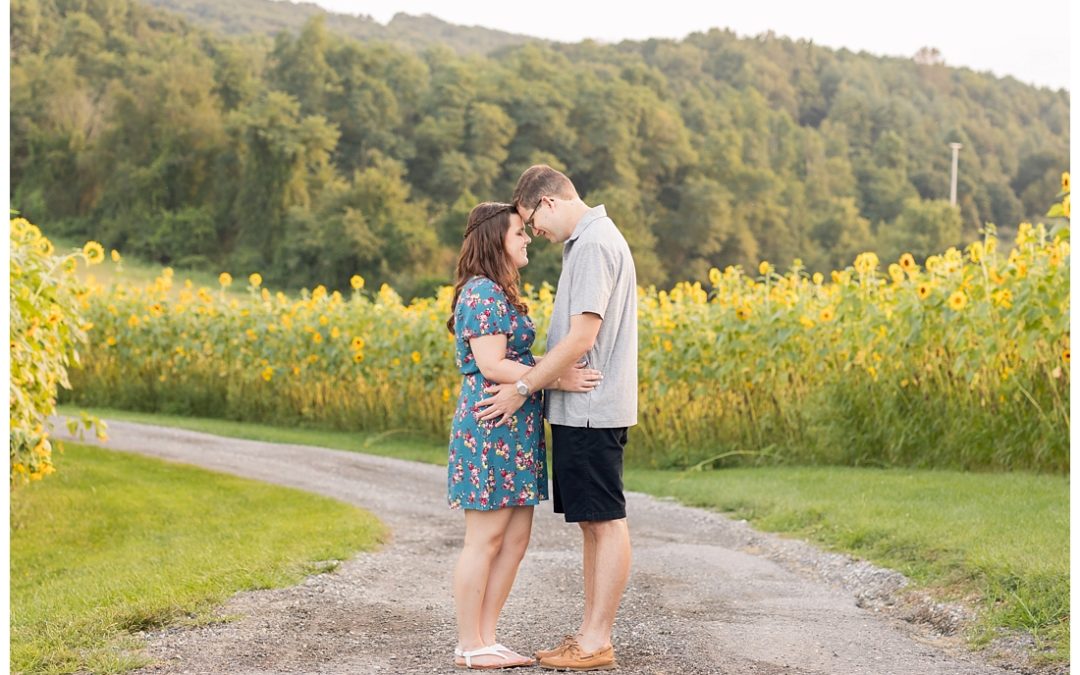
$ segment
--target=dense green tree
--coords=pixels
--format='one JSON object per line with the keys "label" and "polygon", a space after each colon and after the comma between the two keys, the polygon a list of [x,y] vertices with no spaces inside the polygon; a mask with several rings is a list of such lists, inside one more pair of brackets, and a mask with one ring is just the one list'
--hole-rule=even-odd
{"label": "dense green tree", "polygon": [[320,15],[308,21],[296,38],[286,33],[278,33],[271,57],[274,64],[269,73],[270,85],[287,93],[299,102],[302,114],[325,113],[330,97],[341,92],[340,77],[327,61],[330,38],[326,30],[324,17]]}
{"label": "dense green tree", "polygon": [[301,116],[299,103],[289,95],[271,90],[263,98],[230,114],[228,121],[232,157],[237,169],[234,200],[228,206],[228,216],[234,225],[228,245],[234,262],[244,268],[267,270],[286,263],[284,214],[293,207],[309,208],[323,186],[330,183],[335,175],[328,159],[337,140],[338,132],[320,116]]}
{"label": "dense green tree", "polygon": [[[319,283],[345,288],[352,273],[395,285],[405,295],[424,292],[452,275],[466,216],[479,200],[507,200],[522,169],[541,161],[568,173],[589,203],[603,203],[627,236],[643,283],[668,284],[731,264],[754,270],[763,258],[783,268],[798,256],[812,272],[844,266],[863,250],[877,249],[883,261],[906,251],[922,256],[974,236],[990,221],[1007,237],[1018,221],[1042,218],[1068,167],[1069,94],[945,65],[928,53],[911,60],[834,50],[765,33],[748,39],[716,28],[678,40],[553,44],[405,16],[386,29],[370,21],[326,17],[310,7],[236,0],[210,18],[195,0],[157,0],[196,18],[193,22],[135,0],[13,0],[11,7],[11,186],[13,206],[47,227],[172,264],[261,272],[269,284],[292,288]],[[536,243],[524,279],[556,281],[561,261],[560,247]],[[956,208],[947,206],[953,141],[962,143]]]}
{"label": "dense green tree", "polygon": [[940,253],[951,246],[962,246],[961,233],[962,224],[960,211],[945,200],[923,201],[916,199],[911,199],[906,202],[894,225],[879,232],[877,249],[882,260],[895,261],[906,251],[921,260],[930,255]]}

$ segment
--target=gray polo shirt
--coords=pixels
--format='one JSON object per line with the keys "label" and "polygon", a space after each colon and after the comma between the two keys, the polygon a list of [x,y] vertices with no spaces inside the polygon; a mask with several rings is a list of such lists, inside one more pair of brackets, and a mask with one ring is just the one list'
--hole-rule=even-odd
{"label": "gray polo shirt", "polygon": [[549,351],[569,333],[571,316],[588,312],[599,315],[603,320],[594,346],[587,354],[590,367],[601,371],[605,378],[592,392],[578,393],[548,390],[545,395],[547,419],[554,424],[579,427],[611,428],[637,425],[637,376],[637,287],[635,266],[627,242],[608,216],[603,205],[597,205],[585,213],[564,245],[562,270],[555,297],[547,341]]}

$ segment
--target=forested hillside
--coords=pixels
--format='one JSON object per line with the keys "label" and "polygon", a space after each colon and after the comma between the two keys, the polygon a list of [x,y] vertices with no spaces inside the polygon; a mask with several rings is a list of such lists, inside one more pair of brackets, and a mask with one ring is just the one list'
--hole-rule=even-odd
{"label": "forested hillside", "polygon": [[[880,58],[767,35],[748,40],[717,29],[681,40],[563,45],[530,42],[466,56],[442,45],[418,50],[339,36],[328,28],[335,16],[310,18],[299,34],[226,36],[135,0],[12,0],[11,185],[13,206],[49,232],[93,238],[122,251],[170,264],[246,273],[258,270],[270,286],[299,288],[320,283],[344,289],[353,273],[419,295],[450,278],[467,210],[480,199],[508,199],[518,174],[531,163],[545,161],[568,172],[589,204],[605,203],[633,247],[642,284],[704,278],[709,268],[771,260],[784,268],[796,257],[811,271],[847,266],[862,250],[875,250],[886,263],[908,250],[918,258],[970,240],[986,222],[997,223],[1006,239],[1019,222],[1045,213],[1067,168],[1069,95],[922,59]],[[538,242],[525,279],[554,281],[560,255],[556,247]],[[962,143],[958,209],[947,205],[952,140]]]}
{"label": "forested hillside", "polygon": [[[419,16],[397,13],[386,26],[365,15],[330,14],[327,29],[346,37],[367,41],[379,41],[414,50],[421,50],[437,43],[445,45],[462,54],[487,53],[497,48],[540,41],[534,38],[480,27],[458,26],[429,15]],[[180,15],[195,23],[219,32],[234,35],[251,34],[273,36],[282,31],[298,33],[309,19],[326,14],[326,10],[313,3],[265,0],[148,0],[150,4]],[[363,11],[363,4],[356,7]]]}

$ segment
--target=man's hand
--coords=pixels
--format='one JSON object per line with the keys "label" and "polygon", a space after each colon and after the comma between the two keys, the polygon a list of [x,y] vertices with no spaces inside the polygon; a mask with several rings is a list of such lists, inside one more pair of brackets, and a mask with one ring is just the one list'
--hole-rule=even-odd
{"label": "man's hand", "polygon": [[513,384],[498,384],[484,389],[485,393],[495,395],[480,401],[475,405],[477,409],[488,408],[477,417],[481,421],[489,421],[499,417],[499,422],[494,425],[498,427],[503,426],[516,412],[524,403],[527,397],[520,396]]}

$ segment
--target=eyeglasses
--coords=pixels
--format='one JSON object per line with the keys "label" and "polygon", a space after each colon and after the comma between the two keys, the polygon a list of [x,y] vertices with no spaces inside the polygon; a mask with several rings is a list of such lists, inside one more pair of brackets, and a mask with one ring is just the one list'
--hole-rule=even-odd
{"label": "eyeglasses", "polygon": [[533,221],[537,211],[540,205],[542,204],[544,198],[542,195],[534,207],[528,218],[524,222],[525,226],[532,229],[535,234],[536,229]]}

